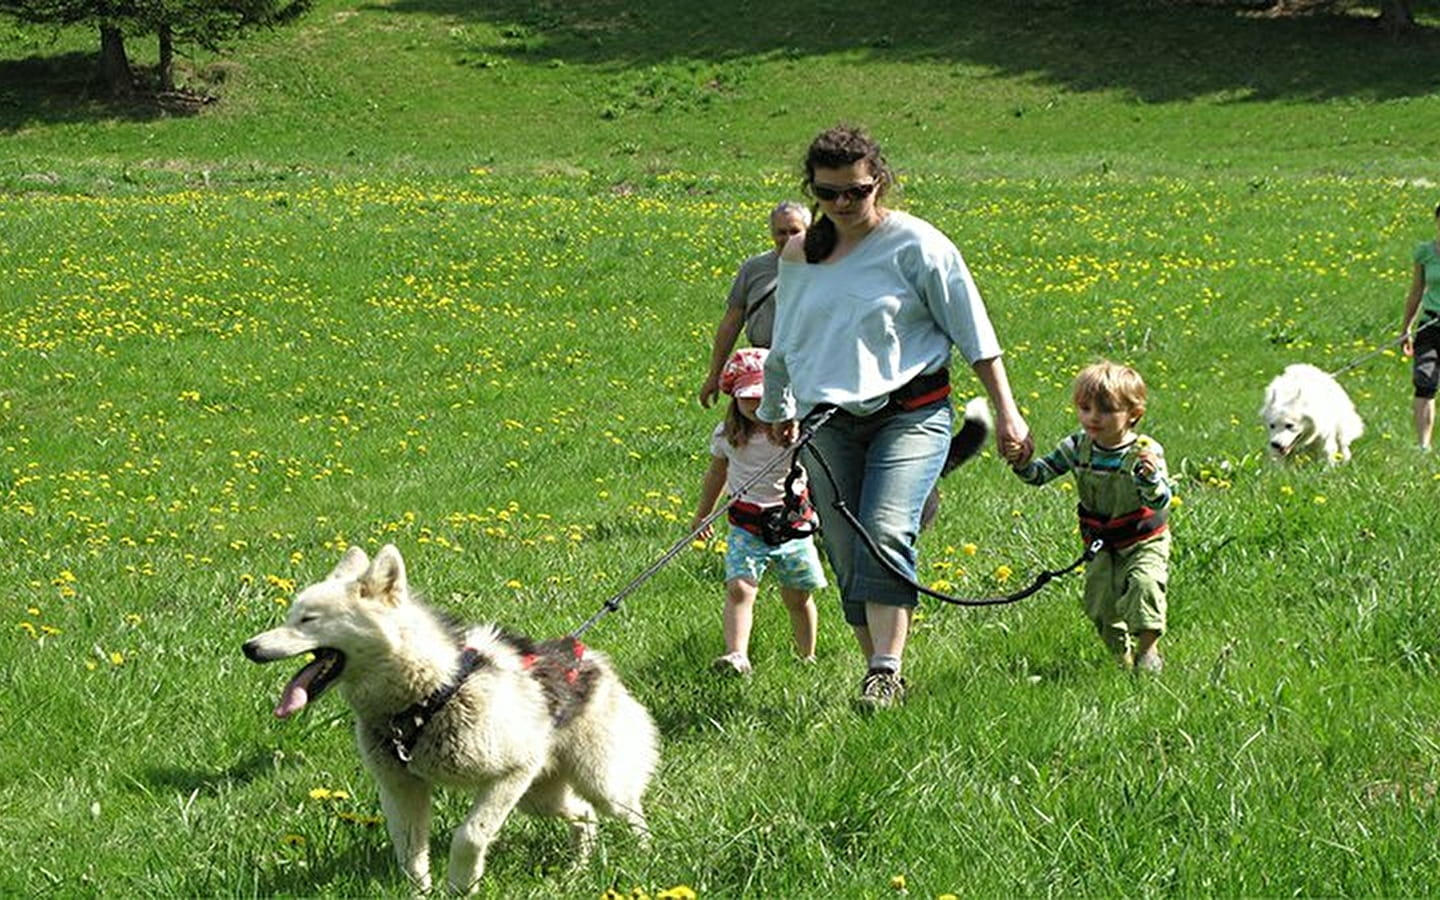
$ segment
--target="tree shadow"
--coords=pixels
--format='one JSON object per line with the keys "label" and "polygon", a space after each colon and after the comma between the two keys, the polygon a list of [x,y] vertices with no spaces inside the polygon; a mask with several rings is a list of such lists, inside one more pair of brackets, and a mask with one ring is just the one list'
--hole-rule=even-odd
{"label": "tree shadow", "polygon": [[1440,46],[1440,31],[1422,28],[1400,36],[1387,36],[1373,19],[1337,15],[1273,18],[1246,13],[1242,6],[1166,4],[1126,0],[916,0],[880,11],[872,2],[834,0],[810,12],[776,8],[753,0],[732,4],[699,4],[686,0],[657,0],[641,8],[621,0],[398,0],[369,10],[432,15],[493,26],[499,34],[459,48],[459,63],[490,66],[497,58],[601,66],[639,67],[686,60],[718,61],[847,53],[894,62],[919,61],[974,66],[1077,92],[1119,90],[1142,102],[1157,103],[1216,96],[1235,101],[1403,98],[1426,95],[1440,88],[1440,72],[1433,63]]}
{"label": "tree shadow", "polygon": [[32,56],[15,60],[0,60],[0,134],[13,133],[38,124],[89,123],[108,120],[145,121],[192,112],[150,92],[140,91],[130,100],[112,100],[99,73],[95,54],[75,51],[52,56]]}

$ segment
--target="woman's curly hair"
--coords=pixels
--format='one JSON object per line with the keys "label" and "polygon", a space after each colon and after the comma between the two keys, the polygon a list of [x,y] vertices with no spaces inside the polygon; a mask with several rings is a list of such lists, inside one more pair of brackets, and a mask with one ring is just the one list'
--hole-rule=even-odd
{"label": "woman's curly hair", "polygon": [[[877,183],[875,197],[878,204],[895,184],[895,179],[879,145],[861,128],[840,123],[820,133],[808,148],[804,164],[805,173],[801,191],[813,198],[812,187],[816,168],[837,168],[864,162]],[[834,248],[837,238],[833,222],[819,214],[818,204],[814,208],[816,223],[806,232],[804,248],[807,262],[819,262],[828,257]]]}

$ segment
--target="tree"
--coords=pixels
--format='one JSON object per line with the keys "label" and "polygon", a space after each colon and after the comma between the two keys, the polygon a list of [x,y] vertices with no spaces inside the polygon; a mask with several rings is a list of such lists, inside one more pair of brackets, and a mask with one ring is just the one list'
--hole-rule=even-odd
{"label": "tree", "polygon": [[174,90],[173,53],[177,42],[192,43],[211,50],[249,30],[260,27],[271,27],[290,22],[308,10],[314,0],[0,0],[0,13],[9,14],[24,23],[50,26],[89,25],[98,28],[100,37],[100,70],[112,96],[120,98],[132,97],[134,90],[133,74],[125,47],[125,36],[156,35],[159,51],[158,80],[161,91]]}

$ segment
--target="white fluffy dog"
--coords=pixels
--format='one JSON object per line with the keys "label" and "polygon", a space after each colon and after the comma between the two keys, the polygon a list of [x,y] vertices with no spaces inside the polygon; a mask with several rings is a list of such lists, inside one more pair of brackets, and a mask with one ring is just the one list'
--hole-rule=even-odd
{"label": "white fluffy dog", "polygon": [[658,735],[647,710],[628,692],[604,656],[571,638],[535,642],[488,625],[457,627],[412,597],[398,549],[386,544],[372,560],[352,546],[328,578],[301,591],[283,625],[255,636],[243,645],[246,657],[261,663],[307,655],[314,657],[285,688],[275,715],[288,718],[335,683],[356,714],[356,734],[365,764],[375,778],[396,857],[416,888],[428,892],[432,786],[445,785],[472,792],[476,799],[451,840],[448,887],[460,894],[476,891],[490,843],[514,807],[568,819],[580,860],[595,842],[597,813],[619,817],[643,838],[647,832],[641,799],[658,760]]}
{"label": "white fluffy dog", "polygon": [[1363,434],[1364,426],[1346,392],[1334,378],[1317,367],[1306,364],[1294,364],[1289,366],[1268,385],[1260,414],[1268,429],[1270,451],[1276,458],[1289,459],[1302,455],[1322,455],[1330,463],[1347,461],[1351,458],[1350,445]]}

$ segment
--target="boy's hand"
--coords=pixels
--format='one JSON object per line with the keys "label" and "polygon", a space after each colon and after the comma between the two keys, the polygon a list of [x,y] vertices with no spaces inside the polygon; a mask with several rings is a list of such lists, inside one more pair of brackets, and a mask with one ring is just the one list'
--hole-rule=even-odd
{"label": "boy's hand", "polygon": [[1149,440],[1141,439],[1139,446],[1136,463],[1133,469],[1135,476],[1147,480],[1154,480],[1158,473],[1158,457],[1151,448]]}
{"label": "boy's hand", "polygon": [[1006,462],[1014,469],[1021,469],[1026,465],[1033,454],[1033,444],[1028,435],[1025,441],[1010,440],[1002,442],[1002,455]]}

